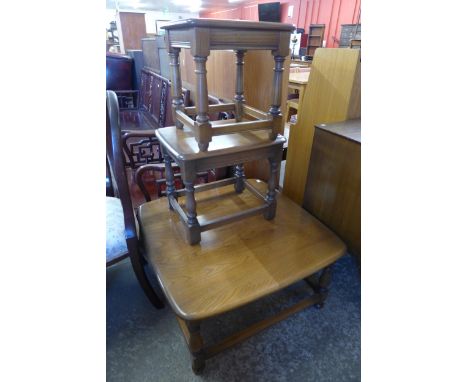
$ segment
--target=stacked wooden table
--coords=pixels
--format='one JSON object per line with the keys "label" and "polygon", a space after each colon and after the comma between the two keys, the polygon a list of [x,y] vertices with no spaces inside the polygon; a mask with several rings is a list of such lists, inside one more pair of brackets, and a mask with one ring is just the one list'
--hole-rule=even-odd
{"label": "stacked wooden table", "polygon": [[[282,121],[280,107],[283,63],[289,52],[289,36],[294,27],[288,24],[240,21],[192,19],[175,22],[166,26],[166,42],[172,66],[172,105],[176,126],[157,129],[156,133],[164,152],[169,206],[161,199],[140,206],[139,217],[148,260],[154,269],[166,297],[176,315],[192,355],[192,368],[197,373],[204,369],[206,359],[304,308],[314,304],[321,306],[327,296],[330,279],[330,265],[346,252],[344,243],[311,215],[277,192],[277,173],[285,140],[278,132]],[[252,302],[290,285],[305,278],[311,285],[313,294],[299,303],[238,333],[233,334],[220,343],[205,345],[200,330],[200,323],[204,320]],[[266,49],[272,51],[274,66],[272,76],[274,91],[265,97],[271,97],[271,106],[267,112],[255,109],[247,105],[243,96],[243,54],[248,49]],[[209,106],[207,100],[206,60],[211,49],[234,50],[237,67],[236,90],[233,103]],[[184,107],[182,100],[179,58],[180,48],[190,49],[195,61],[197,80],[195,108]],[[194,186],[195,174],[201,170],[223,166],[235,166],[235,177],[199,186]],[[267,158],[270,164],[270,176],[267,183],[244,179],[243,162]],[[171,161],[176,162],[180,168],[185,190],[175,191]],[[220,111],[229,111],[235,113],[235,119],[217,122],[210,121],[208,115]]]}

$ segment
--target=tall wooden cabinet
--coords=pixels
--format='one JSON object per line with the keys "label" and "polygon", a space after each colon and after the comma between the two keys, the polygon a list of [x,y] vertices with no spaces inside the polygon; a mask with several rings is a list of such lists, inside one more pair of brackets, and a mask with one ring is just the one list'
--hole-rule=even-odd
{"label": "tall wooden cabinet", "polygon": [[122,12],[118,12],[117,17],[117,27],[119,35],[120,47],[120,52],[125,54],[126,50],[131,50],[135,49],[138,50],[142,49],[141,44],[141,39],[146,37],[146,26],[145,15],[144,13]]}

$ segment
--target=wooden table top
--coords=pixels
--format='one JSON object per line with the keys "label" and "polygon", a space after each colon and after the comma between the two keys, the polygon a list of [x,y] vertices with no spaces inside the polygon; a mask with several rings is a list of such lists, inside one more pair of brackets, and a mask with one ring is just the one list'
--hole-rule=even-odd
{"label": "wooden table top", "polygon": [[361,118],[357,119],[354,119],[336,123],[315,125],[316,127],[321,129],[343,137],[356,142],[361,143]]}
{"label": "wooden table top", "polygon": [[[343,242],[321,223],[302,208],[278,193],[276,218],[270,221],[265,220],[262,215],[253,216],[231,224],[203,232],[199,244],[191,246],[184,241],[184,227],[177,213],[169,211],[166,197],[142,205],[139,210],[141,225],[149,261],[154,269],[170,304],[177,315],[186,320],[197,320],[207,318],[239,307],[284,288],[312,274],[335,261],[345,253],[346,248]],[[202,223],[216,216],[223,215],[259,205],[263,202],[246,189],[240,196],[234,192],[233,185],[196,193],[198,220]],[[266,189],[266,184],[258,180],[248,181],[263,193]],[[185,204],[182,196],[179,203]]]}
{"label": "wooden table top", "polygon": [[169,30],[174,29],[183,29],[195,27],[220,28],[239,29],[245,30],[246,29],[278,31],[292,31],[296,28],[291,24],[272,22],[261,22],[242,20],[243,21],[233,20],[227,20],[204,18],[193,18],[189,19],[184,19],[175,21],[167,24],[160,28]]}
{"label": "wooden table top", "polygon": [[300,72],[296,73],[290,73],[289,76],[289,82],[300,84],[307,84],[309,78],[310,72]]}

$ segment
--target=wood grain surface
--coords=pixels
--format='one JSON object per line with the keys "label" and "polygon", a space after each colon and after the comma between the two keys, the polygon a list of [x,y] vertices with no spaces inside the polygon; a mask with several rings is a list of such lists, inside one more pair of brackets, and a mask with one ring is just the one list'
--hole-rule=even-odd
{"label": "wood grain surface", "polygon": [[338,123],[316,128],[303,204],[306,209],[340,236],[346,244],[350,251],[360,263],[361,243],[361,163],[360,120],[351,120],[344,122]]}
{"label": "wood grain surface", "polygon": [[[269,222],[261,216],[254,216],[235,223],[202,233],[202,242],[191,247],[183,240],[184,228],[177,214],[168,209],[167,200],[159,199],[142,205],[139,210],[140,219],[149,261],[155,270],[166,297],[177,315],[186,320],[198,320],[213,316],[236,308],[279,290],[310,275],[335,261],[345,253],[346,247],[340,239],[309,213],[279,193],[277,200],[277,217]],[[203,222],[218,216],[257,206],[263,203],[250,192],[236,193],[231,185],[201,193],[197,197],[197,207],[198,219]],[[256,180],[248,181],[264,193],[266,189],[266,183]],[[180,198],[180,203],[184,204],[184,198]]]}
{"label": "wood grain surface", "polygon": [[283,192],[298,204],[302,205],[309,163],[315,128],[317,124],[343,121],[349,119],[360,118],[360,51],[346,48],[329,49],[319,48],[315,52],[308,84],[303,99],[297,123],[291,126],[288,145],[288,154],[286,164]]}
{"label": "wood grain surface", "polygon": [[141,39],[147,37],[146,30],[146,26],[145,17],[144,13],[118,12],[117,17],[117,22],[119,29],[119,33],[121,37],[120,45],[122,53],[128,50],[135,49],[139,50],[142,49],[142,44]]}

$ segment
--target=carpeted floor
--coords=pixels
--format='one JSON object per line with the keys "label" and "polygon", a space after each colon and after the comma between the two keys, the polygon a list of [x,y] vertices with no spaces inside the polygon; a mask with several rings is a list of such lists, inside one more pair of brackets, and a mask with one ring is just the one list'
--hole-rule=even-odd
{"label": "carpeted floor", "polygon": [[[195,376],[191,370],[189,353],[174,315],[168,306],[162,310],[157,310],[147,301],[136,280],[128,259],[107,269],[107,380],[111,382],[180,381],[246,381],[310,381],[319,382],[360,381],[360,281],[354,260],[348,255],[338,261],[333,270],[333,279],[329,296],[322,311],[311,307],[286,319],[240,344],[208,360],[202,376]],[[202,323],[202,334],[206,343],[213,343],[222,337],[270,315],[302,298],[310,290],[305,282],[300,282],[282,291],[236,311]]]}

